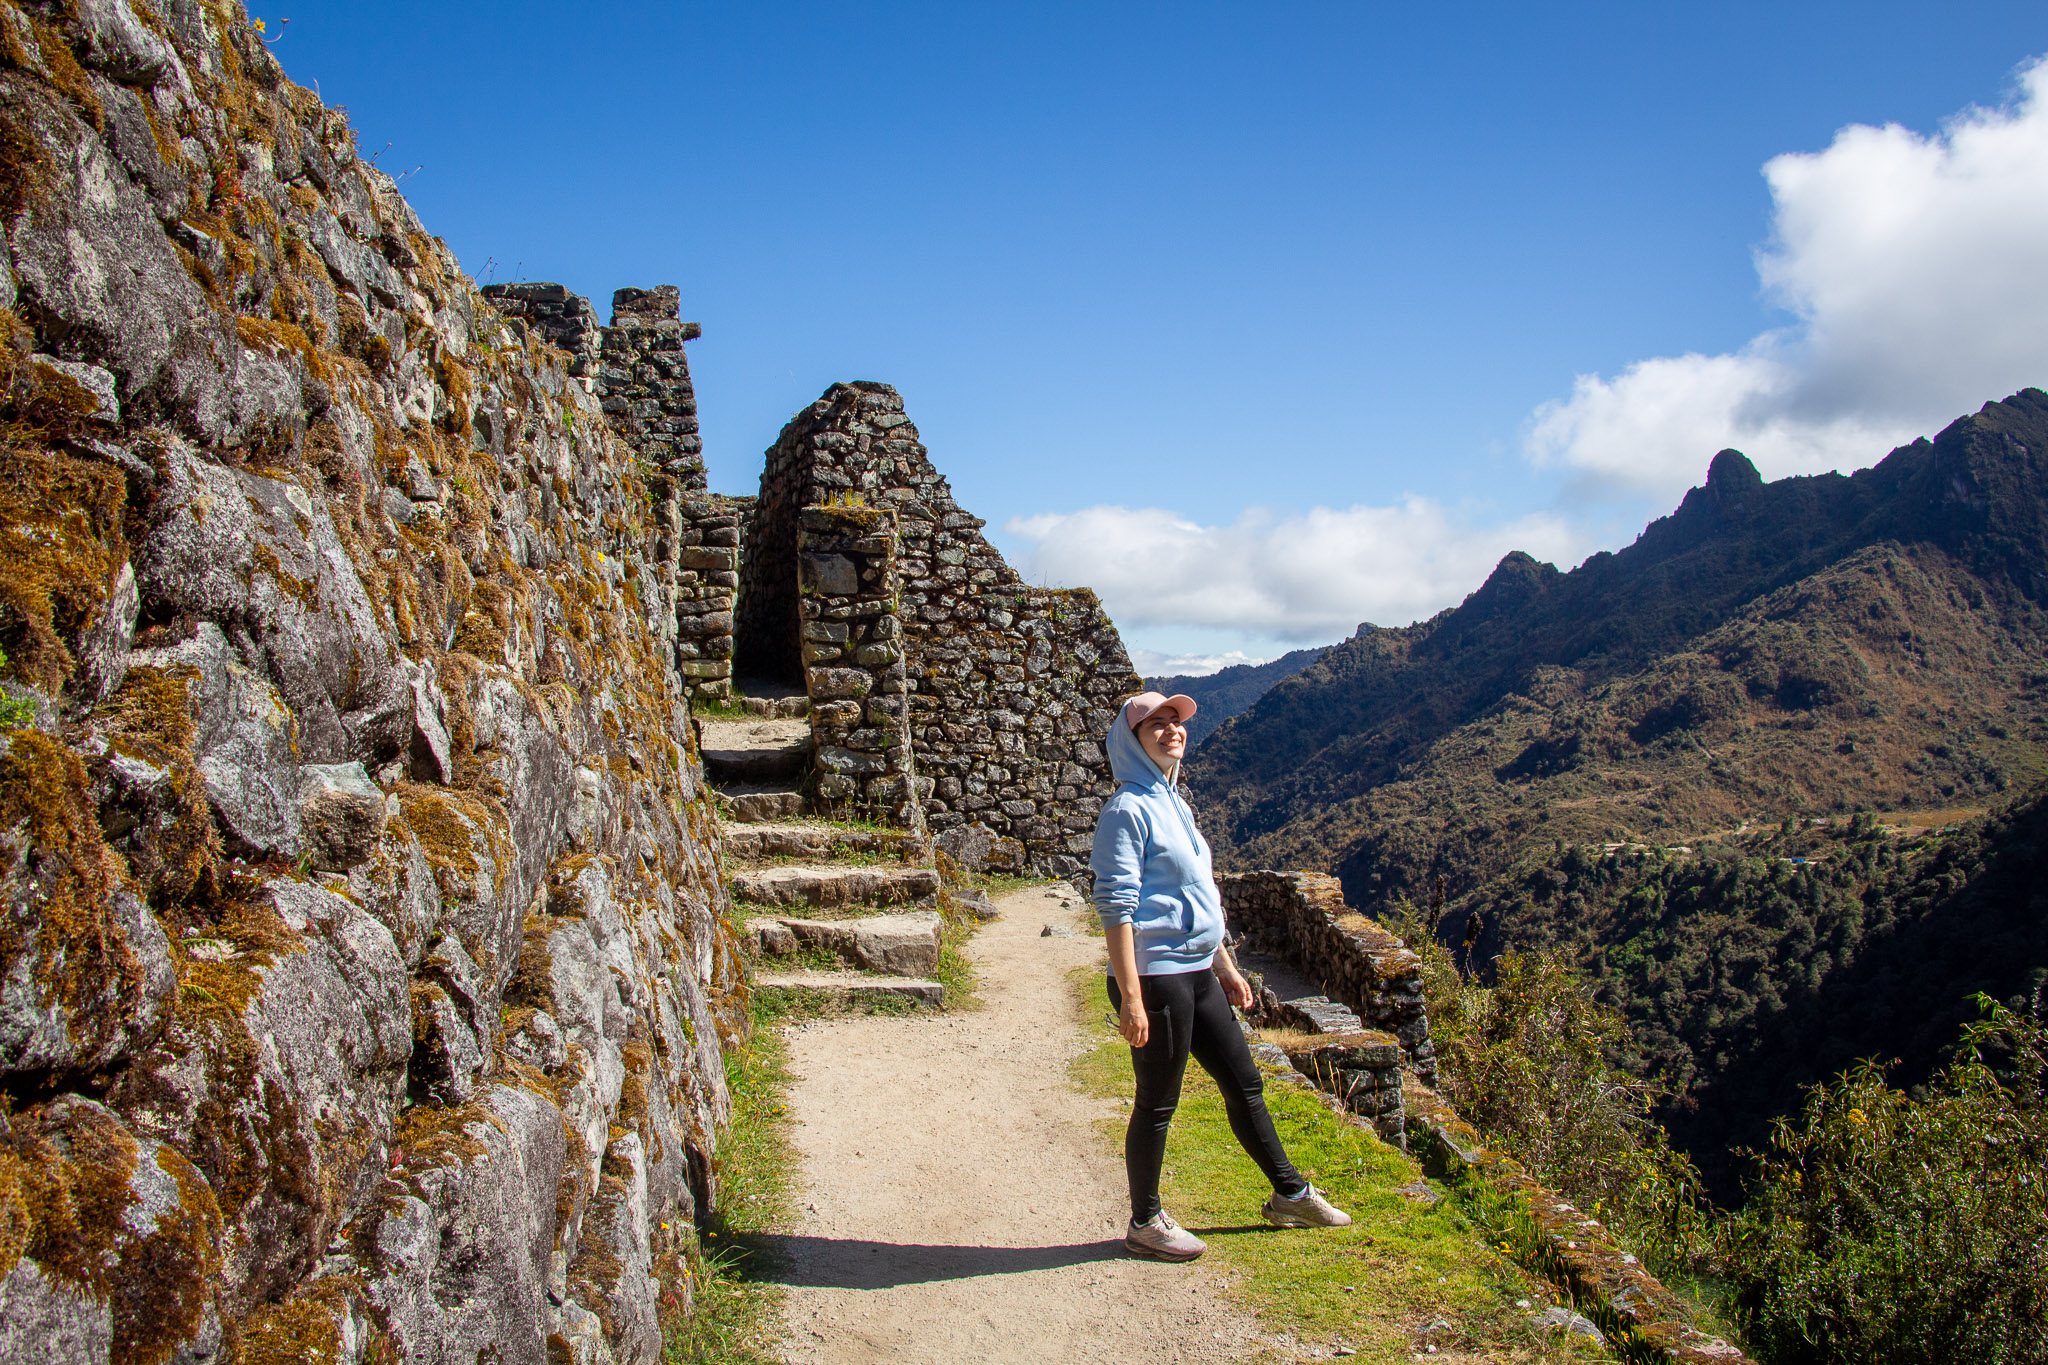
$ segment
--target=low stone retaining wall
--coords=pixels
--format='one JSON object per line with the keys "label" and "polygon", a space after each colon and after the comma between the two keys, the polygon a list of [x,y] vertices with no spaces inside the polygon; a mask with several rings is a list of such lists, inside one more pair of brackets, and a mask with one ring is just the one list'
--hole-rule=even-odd
{"label": "low stone retaining wall", "polygon": [[1259,871],[1218,875],[1228,929],[1253,950],[1280,957],[1323,986],[1328,995],[1353,1010],[1365,1027],[1387,1031],[1398,1037],[1409,1065],[1430,1084],[1436,1080],[1435,1057],[1421,985],[1421,962],[1397,937],[1345,905],[1337,879],[1317,873]]}
{"label": "low stone retaining wall", "polygon": [[1427,1171],[1451,1184],[1480,1181],[1484,1197],[1494,1204],[1492,1218],[1505,1225],[1521,1259],[1563,1289],[1600,1328],[1625,1359],[1682,1365],[1751,1365],[1741,1349],[1686,1325],[1678,1298],[1615,1241],[1605,1226],[1532,1177],[1519,1163],[1486,1147],[1479,1133],[1435,1093],[1409,1077],[1403,1098],[1410,1150],[1420,1157]]}
{"label": "low stone retaining wall", "polygon": [[1404,1092],[1401,1045],[1393,1035],[1373,1030],[1363,1030],[1280,1044],[1290,1064],[1319,1088],[1339,1100],[1347,1110],[1371,1122],[1381,1139],[1405,1150]]}
{"label": "low stone retaining wall", "polygon": [[1614,1240],[1604,1226],[1537,1181],[1520,1164],[1488,1148],[1480,1134],[1431,1088],[1436,1074],[1418,958],[1388,931],[1346,907],[1336,880],[1319,874],[1264,872],[1219,875],[1228,929],[1253,951],[1283,959],[1335,996],[1283,1001],[1269,989],[1247,1014],[1251,1024],[1268,1035],[1254,1053],[1329,1096],[1331,1105],[1420,1157],[1427,1172],[1468,1191],[1504,1229],[1523,1263],[1558,1286],[1597,1324],[1623,1359],[1667,1365],[1750,1365],[1740,1349],[1686,1325],[1679,1300]]}

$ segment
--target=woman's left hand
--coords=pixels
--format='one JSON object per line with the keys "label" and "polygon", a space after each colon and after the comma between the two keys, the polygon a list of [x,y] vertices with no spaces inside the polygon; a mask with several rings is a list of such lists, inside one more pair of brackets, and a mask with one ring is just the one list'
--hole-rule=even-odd
{"label": "woman's left hand", "polygon": [[1233,968],[1229,968],[1217,971],[1218,979],[1228,1002],[1237,1008],[1246,1009],[1250,1008],[1254,1001],[1252,990],[1245,978]]}

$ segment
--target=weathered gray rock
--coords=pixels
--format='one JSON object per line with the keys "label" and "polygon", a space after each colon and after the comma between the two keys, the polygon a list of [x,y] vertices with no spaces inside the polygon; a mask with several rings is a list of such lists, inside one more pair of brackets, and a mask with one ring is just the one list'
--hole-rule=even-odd
{"label": "weathered gray rock", "polygon": [[184,75],[173,47],[138,18],[126,0],[81,0],[76,11],[87,38],[86,62],[121,82],[139,85],[152,85],[172,74]]}
{"label": "weathered gray rock", "polygon": [[375,850],[386,823],[386,797],[359,762],[344,764],[309,764],[299,767],[299,798],[302,847],[312,869],[343,872],[369,859]]}
{"label": "weathered gray rock", "polygon": [[542,1010],[531,1010],[525,1017],[516,1031],[508,1032],[505,1044],[508,1052],[518,1061],[546,1072],[552,1072],[560,1068],[567,1059],[566,1041],[551,1014]]}
{"label": "weathered gray rock", "polygon": [[301,841],[298,765],[295,758],[295,720],[277,690],[244,665],[220,628],[211,621],[200,622],[191,638],[179,644],[133,651],[129,666],[153,668],[187,680],[187,692],[196,722],[194,750],[208,797],[231,851],[257,856],[298,857]]}
{"label": "weathered gray rock", "polygon": [[227,436],[226,381],[240,349],[230,329],[180,263],[146,198],[56,91],[19,72],[0,73],[0,110],[31,139],[39,175],[48,177],[48,192],[37,194],[5,225],[18,296],[60,326],[72,355],[98,362],[116,374],[129,404],[180,413],[196,431]]}
{"label": "weathered gray rock", "polygon": [[843,1008],[851,1006],[907,1004],[937,1008],[943,1007],[945,991],[942,983],[933,980],[870,976],[854,972],[838,973],[805,971],[762,973],[754,982],[756,991],[793,993],[813,1001],[826,1008]]}
{"label": "weathered gray rock", "polygon": [[36,1261],[23,1257],[0,1281],[0,1359],[24,1361],[100,1362],[108,1360],[114,1333],[109,1302],[44,1270]]}
{"label": "weathered gray rock", "polygon": [[60,885],[74,870],[47,856],[24,858],[26,842],[19,832],[0,832],[0,859],[10,866],[0,873],[0,908],[19,944],[0,977],[0,1074],[79,1070],[109,1066],[152,1042],[167,1017],[177,982],[167,940],[154,914],[126,888],[115,888],[100,905],[82,906],[83,919],[69,936],[23,933],[52,894],[76,894]]}
{"label": "weathered gray rock", "polygon": [[162,458],[166,473],[136,560],[143,601],[153,613],[218,621],[235,636],[246,663],[264,668],[296,720],[300,762],[332,763],[357,759],[377,763],[404,750],[411,741],[414,710],[410,680],[324,505],[313,502],[299,485],[205,462],[181,442],[173,441]]}
{"label": "weathered gray rock", "polygon": [[929,868],[894,866],[793,865],[740,870],[731,879],[732,892],[738,898],[769,906],[807,905],[821,907],[857,904],[892,905],[914,903],[937,894],[940,884],[937,872]]}
{"label": "weathered gray rock", "polygon": [[544,1097],[505,1085],[494,1085],[476,1102],[436,1115],[382,1183],[369,1262],[361,1267],[370,1299],[384,1314],[404,1359],[472,1360],[481,1356],[519,1365],[549,1365],[545,1338],[552,1325],[548,1296],[556,1231],[556,1198],[567,1156],[561,1116]]}
{"label": "weathered gray rock", "polygon": [[612,1141],[604,1151],[603,1174],[582,1221],[582,1234],[571,1272],[579,1272],[579,1298],[602,1322],[615,1359],[623,1365],[657,1365],[663,1353],[657,1311],[658,1287],[651,1273],[649,1204],[644,1151],[638,1133],[628,1133]]}
{"label": "weathered gray rock", "polygon": [[748,925],[764,955],[782,955],[806,949],[825,951],[866,970],[901,976],[924,976],[938,967],[944,923],[938,914],[927,911],[908,914],[868,916],[849,920],[820,921],[788,918],[755,920]]}
{"label": "weathered gray rock", "polygon": [[992,922],[1000,917],[1001,912],[985,891],[969,888],[951,893],[954,904],[963,913],[980,922]]}
{"label": "weathered gray rock", "polygon": [[310,1268],[310,1258],[374,1191],[361,1183],[384,1162],[413,1044],[405,966],[388,931],[350,901],[310,884],[284,877],[262,887],[262,898],[276,915],[277,948],[248,948],[223,940],[194,944],[193,1009],[181,1013],[158,1045],[136,1059],[114,1087],[108,1103],[191,1156],[209,1183],[221,1188],[231,1176],[245,1199],[226,1216],[222,1252],[232,1311],[238,1313],[293,1283]]}
{"label": "weathered gray rock", "polygon": [[723,832],[724,849],[729,859],[758,861],[773,858],[801,858],[817,860],[843,855],[902,855],[914,851],[914,840],[904,831],[863,829],[829,825],[777,824],[733,827]]}
{"label": "weathered gray rock", "polygon": [[75,699],[88,705],[103,701],[118,689],[125,678],[140,608],[140,597],[132,566],[124,561],[117,570],[107,598],[93,624],[80,634],[74,651],[79,664],[74,685]]}
{"label": "weathered gray rock", "polygon": [[475,1096],[477,1077],[485,1059],[475,1034],[446,990],[437,983],[415,983],[411,990],[414,1044],[408,1073],[410,1089],[416,1097],[451,1106],[466,1103]]}
{"label": "weathered gray rock", "polygon": [[[0,1140],[26,1168],[28,1204],[16,1203],[17,1217],[37,1218],[52,1205],[112,1215],[81,1218],[75,1234],[46,1241],[46,1263],[22,1258],[0,1282],[0,1360],[105,1361],[109,1359],[212,1360],[223,1336],[211,1278],[211,1246],[221,1233],[217,1205],[203,1177],[175,1147],[136,1133],[108,1108],[79,1096],[63,1096],[14,1114]],[[151,1267],[148,1286],[124,1283],[115,1267],[125,1264]]]}
{"label": "weathered gray rock", "polygon": [[90,410],[81,413],[87,420],[117,426],[121,417],[114,376],[101,366],[62,360],[54,356],[34,354],[28,360],[41,383],[65,385],[81,399],[93,404]]}
{"label": "weathered gray rock", "polygon": [[998,834],[979,820],[945,829],[936,838],[936,845],[964,872],[976,874],[991,870],[1017,873],[1023,869],[1026,859],[1024,846],[1018,841]]}

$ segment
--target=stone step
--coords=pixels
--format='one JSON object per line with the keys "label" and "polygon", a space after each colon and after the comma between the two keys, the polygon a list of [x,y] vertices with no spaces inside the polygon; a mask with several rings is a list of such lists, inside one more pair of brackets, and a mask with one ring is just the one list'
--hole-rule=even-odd
{"label": "stone step", "polygon": [[786,992],[808,998],[826,1008],[843,1008],[856,1005],[906,1002],[915,1006],[943,1008],[945,987],[939,981],[872,975],[856,972],[789,972],[759,974],[753,981],[753,992]]}
{"label": "stone step", "polygon": [[944,922],[936,912],[923,911],[826,921],[784,917],[762,917],[749,922],[747,931],[765,957],[783,956],[805,950],[821,950],[863,970],[905,977],[920,977],[937,970]]}
{"label": "stone step", "polygon": [[809,801],[799,788],[782,784],[742,784],[715,790],[728,819],[742,825],[763,822],[797,820],[810,813]]}
{"label": "stone step", "polygon": [[917,841],[904,831],[859,829],[819,824],[757,823],[724,831],[724,850],[730,859],[755,862],[778,858],[802,858],[823,862],[851,854],[874,854],[900,857],[917,849]]}
{"label": "stone step", "polygon": [[751,715],[778,718],[803,717],[808,715],[808,696],[798,694],[785,696],[743,696],[738,701],[739,708]]}
{"label": "stone step", "polygon": [[733,897],[768,906],[810,906],[820,908],[862,904],[899,905],[918,903],[936,895],[941,881],[934,869],[910,866],[885,866],[865,867],[824,864],[801,864],[742,869],[730,876],[730,889]]}
{"label": "stone step", "polygon": [[811,733],[807,719],[781,719],[777,720],[709,721],[701,723],[702,753],[707,775],[718,784],[763,783],[792,779],[806,771],[811,759]]}

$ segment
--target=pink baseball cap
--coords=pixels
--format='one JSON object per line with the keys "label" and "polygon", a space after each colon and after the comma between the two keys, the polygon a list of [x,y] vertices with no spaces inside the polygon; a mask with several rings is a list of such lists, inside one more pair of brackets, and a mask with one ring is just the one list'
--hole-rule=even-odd
{"label": "pink baseball cap", "polygon": [[1127,725],[1134,730],[1149,716],[1164,707],[1173,706],[1184,725],[1193,718],[1197,709],[1196,701],[1184,694],[1166,696],[1154,691],[1146,691],[1129,698],[1123,705],[1122,714]]}

